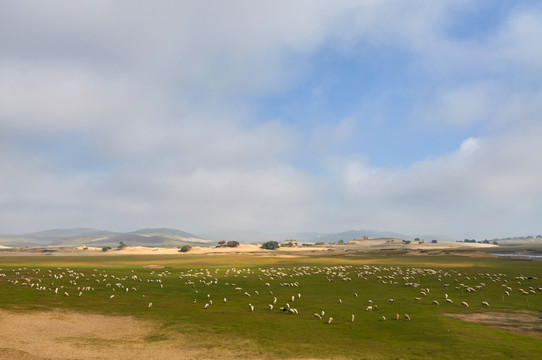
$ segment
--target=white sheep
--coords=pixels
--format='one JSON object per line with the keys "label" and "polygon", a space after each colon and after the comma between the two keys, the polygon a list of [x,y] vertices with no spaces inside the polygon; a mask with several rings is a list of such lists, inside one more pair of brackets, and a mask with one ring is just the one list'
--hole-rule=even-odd
{"label": "white sheep", "polygon": [[313,316],[314,317],[320,320],[322,320],[322,316],[320,314],[316,313],[314,313]]}
{"label": "white sheep", "polygon": [[407,314],[405,314],[404,317],[406,320],[411,320],[410,316]]}
{"label": "white sheep", "polygon": [[383,314],[382,319],[384,321],[386,321],[386,318]]}
{"label": "white sheep", "polygon": [[254,306],[251,304],[249,304],[249,307],[252,313],[254,310]]}
{"label": "white sheep", "polygon": [[271,310],[272,312],[273,308],[273,304],[269,304],[268,306],[270,311]]}
{"label": "white sheep", "polygon": [[372,311],[373,309],[373,307],[371,306],[367,306],[366,309],[366,311]]}
{"label": "white sheep", "polygon": [[153,307],[152,306],[152,302],[149,302],[148,307],[149,308]]}
{"label": "white sheep", "polygon": [[112,295],[108,298],[112,299],[116,296],[114,295]]}
{"label": "white sheep", "polygon": [[466,302],[465,301],[461,302],[461,304],[462,306],[469,307],[469,304]]}
{"label": "white sheep", "polygon": [[439,303],[437,300],[433,300],[432,303],[433,305],[437,305],[438,307]]}
{"label": "white sheep", "polygon": [[488,302],[484,301],[482,303],[483,306],[489,307],[490,306]]}
{"label": "white sheep", "polygon": [[333,317],[329,317],[328,322],[328,324],[331,324],[333,321]]}
{"label": "white sheep", "polygon": [[210,305],[211,304],[207,303],[204,305],[204,309],[208,309]]}
{"label": "white sheep", "polygon": [[355,316],[353,313],[351,316],[351,322],[354,322],[355,318]]}

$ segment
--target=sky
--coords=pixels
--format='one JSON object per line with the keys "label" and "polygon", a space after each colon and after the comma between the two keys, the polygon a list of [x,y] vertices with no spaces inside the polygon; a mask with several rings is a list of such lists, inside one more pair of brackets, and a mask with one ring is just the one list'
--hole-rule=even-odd
{"label": "sky", "polygon": [[388,230],[412,235],[429,234],[481,239],[542,233],[542,2],[525,0],[359,1],[51,1],[0,1],[0,233],[21,233],[53,228],[89,227],[123,232],[148,227],[172,227],[195,233],[246,230],[274,233],[303,231],[338,232],[354,229]]}

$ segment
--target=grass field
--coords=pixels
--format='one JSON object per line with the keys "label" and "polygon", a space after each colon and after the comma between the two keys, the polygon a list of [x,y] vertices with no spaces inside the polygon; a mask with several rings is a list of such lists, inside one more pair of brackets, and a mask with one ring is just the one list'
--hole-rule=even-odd
{"label": "grass field", "polygon": [[[202,256],[154,256],[62,257],[58,256],[0,257],[0,307],[13,311],[38,311],[56,309],[111,315],[127,315],[160,323],[161,329],[145,340],[158,344],[177,332],[187,335],[192,347],[207,349],[222,348],[239,352],[240,357],[286,358],[419,359],[535,359],[542,355],[542,339],[451,318],[442,313],[462,313],[535,311],[538,315],[542,310],[542,263],[534,261],[514,261],[490,258],[472,258],[461,256],[387,256],[376,254],[361,254],[356,256],[316,257],[266,257],[246,255]],[[143,268],[150,264],[161,265],[165,268]],[[279,309],[297,309],[298,315]],[[322,321],[312,316],[323,312]],[[268,309],[277,297],[272,311]],[[460,302],[467,302],[469,307],[462,306]],[[366,310],[370,304],[374,311]],[[481,305],[484,300],[490,307]]]}

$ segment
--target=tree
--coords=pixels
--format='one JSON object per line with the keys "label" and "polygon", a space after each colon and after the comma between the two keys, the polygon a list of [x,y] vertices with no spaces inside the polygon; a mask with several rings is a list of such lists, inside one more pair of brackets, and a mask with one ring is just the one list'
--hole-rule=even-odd
{"label": "tree", "polygon": [[118,246],[118,250],[120,250],[124,249],[127,245],[122,241],[120,241]]}
{"label": "tree", "polygon": [[275,250],[279,248],[279,243],[276,241],[270,241],[263,243],[261,247],[262,249]]}
{"label": "tree", "polygon": [[343,243],[344,245],[344,240],[342,239],[341,238],[338,242],[338,244],[342,245]]}
{"label": "tree", "polygon": [[238,247],[240,245],[238,241],[228,241],[227,244],[228,247]]}
{"label": "tree", "polygon": [[218,245],[220,246],[224,246],[226,243],[226,241],[224,240],[220,240],[222,241],[218,241]]}
{"label": "tree", "polygon": [[106,252],[112,248],[108,246],[104,246],[103,248],[102,246],[102,251],[105,252]]}
{"label": "tree", "polygon": [[180,252],[187,252],[191,250],[192,246],[187,244],[185,245],[183,245],[179,251]]}
{"label": "tree", "polygon": [[430,242],[432,243],[436,243],[439,242],[435,239],[434,239]]}

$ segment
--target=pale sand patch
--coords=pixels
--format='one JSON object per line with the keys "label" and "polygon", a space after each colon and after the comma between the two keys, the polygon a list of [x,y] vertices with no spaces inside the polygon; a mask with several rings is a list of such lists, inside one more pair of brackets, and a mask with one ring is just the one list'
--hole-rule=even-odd
{"label": "pale sand patch", "polygon": [[239,339],[234,341],[230,340],[228,346],[222,347],[214,341],[203,340],[195,344],[193,337],[173,331],[164,331],[156,322],[139,320],[126,316],[109,316],[61,311],[53,311],[24,313],[0,310],[0,358],[17,360],[38,359],[104,359],[213,359],[266,358],[255,350],[255,346],[250,341]]}
{"label": "pale sand patch", "polygon": [[518,311],[516,312],[488,312],[482,313],[456,314],[444,313],[442,315],[466,321],[497,328],[514,333],[535,337],[542,338],[542,313],[531,311]]}

